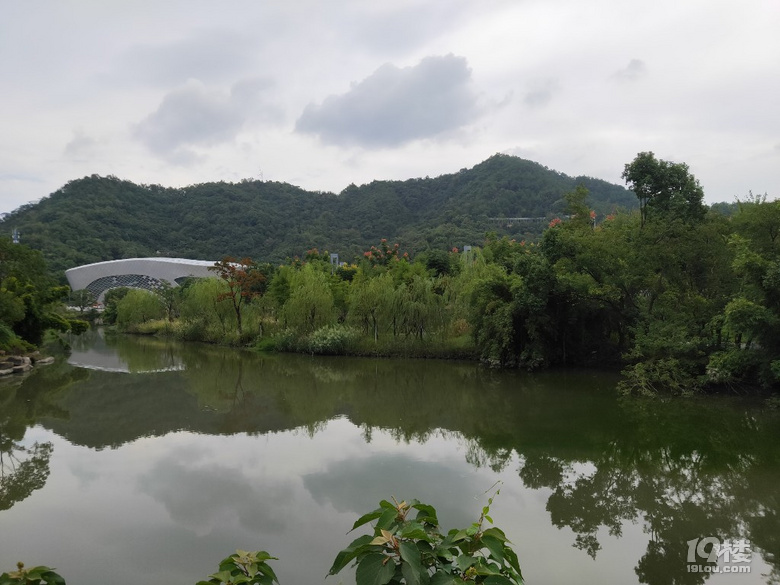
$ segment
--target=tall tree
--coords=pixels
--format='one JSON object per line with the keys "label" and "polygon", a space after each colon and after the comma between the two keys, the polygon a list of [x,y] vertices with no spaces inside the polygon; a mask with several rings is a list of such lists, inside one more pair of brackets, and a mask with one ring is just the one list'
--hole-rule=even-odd
{"label": "tall tree", "polygon": [[706,214],[706,209],[703,203],[703,190],[694,176],[690,173],[687,164],[677,163],[656,159],[653,152],[640,152],[632,162],[625,165],[622,177],[639,199],[642,225],[648,220],[648,216],[662,216],[668,218],[678,217],[687,223],[701,222]]}

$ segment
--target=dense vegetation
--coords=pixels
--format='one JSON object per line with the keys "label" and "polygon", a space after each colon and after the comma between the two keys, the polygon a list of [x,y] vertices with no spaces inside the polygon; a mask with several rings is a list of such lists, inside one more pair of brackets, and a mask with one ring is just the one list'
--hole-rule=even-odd
{"label": "dense vegetation", "polygon": [[623,366],[625,392],[649,394],[665,391],[683,395],[713,386],[738,390],[758,386],[777,388],[780,377],[780,253],[780,203],[753,196],[742,202],[731,219],[703,205],[703,191],[685,165],[656,160],[652,153],[642,153],[624,170],[626,179],[639,195],[642,210],[607,215],[601,222],[588,203],[588,191],[581,185],[565,196],[567,219],[554,218],[537,244],[489,235],[482,248],[466,252],[433,250],[411,258],[386,240],[364,252],[360,263],[333,268],[327,254],[314,250],[281,266],[233,260],[236,269],[176,290],[178,319],[149,293],[132,291],[108,310],[125,329],[146,332],[164,331],[182,338],[318,353],[429,355],[478,358],[494,366],[533,369],[552,366]]}
{"label": "dense vegetation", "polygon": [[83,331],[89,325],[83,321],[68,318],[64,314],[62,301],[68,296],[69,287],[59,286],[48,270],[40,252],[25,246],[11,243],[10,239],[0,239],[0,351],[23,352],[31,349],[42,341],[44,332],[48,329],[63,331]]}
{"label": "dense vegetation", "polygon": [[350,185],[340,194],[309,192],[284,183],[247,180],[236,183],[209,183],[175,189],[152,185],[139,185],[113,177],[91,176],[71,182],[37,203],[24,206],[0,220],[0,230],[10,235],[14,228],[20,230],[23,243],[42,251],[51,269],[58,272],[86,263],[132,257],[162,256],[215,260],[227,255],[280,262],[309,248],[327,249],[348,260],[383,237],[398,242],[411,253],[480,243],[490,229],[517,239],[539,236],[546,222],[497,222],[490,217],[549,217],[564,212],[563,194],[582,183],[590,190],[594,208],[601,215],[637,205],[634,196],[622,187],[586,177],[572,178],[529,161],[498,154],[471,169],[434,178],[374,182],[360,186]]}

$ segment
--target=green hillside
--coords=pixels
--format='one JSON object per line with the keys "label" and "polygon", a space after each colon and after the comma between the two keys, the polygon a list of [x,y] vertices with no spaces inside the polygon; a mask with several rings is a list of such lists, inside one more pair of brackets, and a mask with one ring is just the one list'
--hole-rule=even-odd
{"label": "green hillside", "polygon": [[400,242],[403,250],[413,253],[432,248],[446,248],[481,243],[488,230],[520,239],[537,237],[548,222],[508,222],[489,218],[526,217],[551,218],[564,212],[563,195],[583,183],[590,191],[590,205],[600,216],[621,208],[636,208],[636,198],[626,188],[588,177],[570,177],[533,162],[506,155],[495,155],[475,167],[439,177],[398,181],[377,181],[361,186],[350,185],[339,194],[307,191],[286,183],[254,181],[207,183],[176,189],[153,185],[139,185],[113,177],[92,176],[72,181],[39,202],[23,206],[0,220],[0,232],[10,234],[16,227],[21,233],[23,243],[42,251],[51,268],[58,272],[78,265],[105,260],[156,255],[214,260],[226,255],[248,256],[265,261],[281,261],[315,247],[340,253],[342,259],[349,260],[382,238]]}

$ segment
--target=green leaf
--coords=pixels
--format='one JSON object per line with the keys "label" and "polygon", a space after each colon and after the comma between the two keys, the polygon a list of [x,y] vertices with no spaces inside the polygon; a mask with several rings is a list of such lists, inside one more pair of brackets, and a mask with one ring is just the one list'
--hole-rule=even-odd
{"label": "green leaf", "polygon": [[355,522],[350,532],[363,525],[367,523],[380,517],[384,510],[381,508],[373,511],[362,516],[357,520]]}
{"label": "green leaf", "polygon": [[221,571],[214,574],[209,575],[210,578],[217,579],[220,583],[227,582],[232,579],[232,574],[228,571]]}
{"label": "green leaf", "polygon": [[258,569],[264,576],[268,578],[268,583],[279,583],[278,579],[272,567],[264,563],[259,565]]}
{"label": "green leaf", "polygon": [[258,552],[254,553],[257,560],[260,561],[265,561],[270,559],[277,560],[278,560],[278,558],[271,555],[268,552],[264,551],[256,551]]}
{"label": "green leaf", "polygon": [[504,548],[504,552],[506,559],[509,564],[522,578],[522,574],[518,558],[515,552],[509,547],[505,546]]}
{"label": "green leaf", "polygon": [[377,521],[376,528],[381,529],[389,529],[394,522],[398,514],[397,510],[393,507],[384,510],[384,511]]}
{"label": "green leaf", "polygon": [[432,536],[427,532],[422,524],[415,522],[408,522],[403,525],[398,533],[398,537],[408,539],[412,539],[423,540],[427,542],[432,542],[433,540]]}
{"label": "green leaf", "polygon": [[54,571],[49,571],[44,574],[43,578],[44,582],[48,585],[66,585],[65,579]]}
{"label": "green leaf", "polygon": [[335,575],[357,556],[363,547],[368,547],[373,537],[370,535],[364,535],[357,538],[344,549],[338,553],[328,574],[331,575]]}
{"label": "green leaf", "polygon": [[415,567],[406,563],[402,563],[401,570],[404,580],[407,585],[429,585],[429,575],[421,566]]}
{"label": "green leaf", "polygon": [[434,507],[426,504],[419,503],[411,506],[419,511],[416,518],[417,521],[423,521],[434,525],[438,525],[437,513]]}
{"label": "green leaf", "polygon": [[477,574],[482,576],[495,575],[501,575],[502,573],[501,567],[497,564],[493,562],[486,562],[484,558],[479,558],[474,568]]}
{"label": "green leaf", "polygon": [[372,553],[365,556],[359,563],[356,572],[356,585],[386,585],[392,578],[395,572],[395,564],[391,558],[379,553]]}
{"label": "green leaf", "polygon": [[419,550],[416,545],[410,542],[400,542],[399,549],[402,560],[413,566],[421,568],[421,559]]}
{"label": "green leaf", "polygon": [[483,535],[488,535],[498,539],[502,542],[509,542],[509,541],[504,533],[500,528],[496,527],[490,527],[483,532]]}
{"label": "green leaf", "polygon": [[472,556],[463,554],[456,558],[456,563],[459,569],[464,572],[470,567],[476,563],[477,559]]}
{"label": "green leaf", "polygon": [[505,547],[502,541],[494,536],[486,534],[483,534],[480,542],[487,548],[493,558],[499,562],[503,563],[505,559],[504,551]]}
{"label": "green leaf", "polygon": [[457,577],[451,574],[447,573],[443,571],[439,571],[432,576],[429,585],[462,585],[463,581]]}

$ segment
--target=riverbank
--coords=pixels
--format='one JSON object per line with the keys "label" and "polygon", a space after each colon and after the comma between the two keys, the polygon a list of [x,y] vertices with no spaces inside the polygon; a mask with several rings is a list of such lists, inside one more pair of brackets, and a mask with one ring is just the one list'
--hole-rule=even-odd
{"label": "riverbank", "polygon": [[29,372],[36,366],[46,365],[54,362],[54,357],[50,356],[44,356],[38,351],[31,352],[25,355],[7,355],[5,351],[0,350],[0,377],[10,376],[16,374],[21,374]]}
{"label": "riverbank", "polygon": [[343,325],[325,326],[308,335],[302,335],[290,329],[284,329],[263,335],[246,335],[239,337],[234,330],[218,331],[189,326],[177,320],[171,322],[163,319],[150,321],[131,327],[116,328],[118,332],[137,335],[143,335],[206,343],[229,347],[240,347],[268,353],[274,352],[319,355],[337,355],[357,357],[368,357],[480,361],[479,353],[471,336],[467,333],[444,339],[431,335],[423,337],[380,335],[376,340],[355,328]]}

